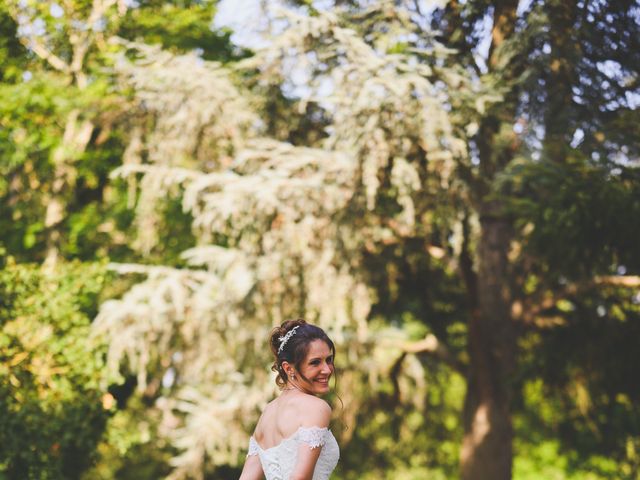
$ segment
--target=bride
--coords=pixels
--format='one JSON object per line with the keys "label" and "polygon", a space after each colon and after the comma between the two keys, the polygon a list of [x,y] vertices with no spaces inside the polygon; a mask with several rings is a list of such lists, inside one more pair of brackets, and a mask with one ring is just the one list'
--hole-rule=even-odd
{"label": "bride", "polygon": [[334,372],[335,347],[333,343],[321,328],[307,323],[303,320],[290,320],[272,330],[270,346],[275,358],[272,368],[278,375],[275,381],[281,390],[280,395],[266,406],[249,441],[249,450],[240,480],[260,480],[264,477],[268,480],[325,480],[329,478],[339,459],[339,447],[329,428],[331,408],[320,396],[329,392],[329,380]]}

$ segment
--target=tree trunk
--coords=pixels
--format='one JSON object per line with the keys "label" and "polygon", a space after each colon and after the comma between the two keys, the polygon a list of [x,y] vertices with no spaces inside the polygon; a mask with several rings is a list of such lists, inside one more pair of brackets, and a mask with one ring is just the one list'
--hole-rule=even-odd
{"label": "tree trunk", "polygon": [[62,141],[52,154],[52,158],[54,166],[54,178],[52,179],[50,192],[46,199],[45,225],[47,232],[46,254],[44,262],[45,269],[54,270],[59,258],[60,244],[62,240],[62,223],[67,214],[67,197],[70,191],[75,185],[76,168],[73,164],[76,160],[86,149],[91,137],[94,127],[92,123],[86,120],[79,121],[80,112],[74,109],[67,118]]}
{"label": "tree trunk", "polygon": [[[510,293],[507,255],[511,237],[511,227],[507,220],[488,211],[481,216],[481,236],[478,247],[479,265],[477,289],[477,305],[472,314],[469,329],[469,348],[470,361],[465,402],[464,421],[465,433],[461,455],[462,480],[503,480],[511,478],[513,433],[510,412],[510,379],[515,363],[515,336],[510,314]],[[493,210],[495,206],[490,206],[487,210]]]}
{"label": "tree trunk", "polygon": [[[512,237],[512,227],[498,200],[491,200],[494,179],[512,159],[519,142],[513,131],[518,94],[515,83],[495,112],[489,112],[483,119],[477,139],[480,161],[480,178],[472,193],[480,219],[481,230],[477,248],[478,270],[475,276],[468,265],[464,274],[471,303],[468,339],[469,364],[463,420],[465,431],[461,453],[461,479],[466,480],[510,480],[512,472],[512,448],[513,432],[510,413],[511,387],[510,383],[516,360],[515,329],[510,315],[511,298],[508,254]],[[489,70],[500,69],[503,43],[513,35],[516,22],[517,0],[494,2],[492,37],[488,61]],[[516,75],[516,67],[505,73],[504,81],[509,82],[508,75]]]}
{"label": "tree trunk", "polygon": [[[51,182],[49,191],[44,200],[46,211],[44,221],[46,232],[46,252],[44,266],[46,270],[54,270],[59,259],[62,240],[62,224],[67,214],[67,199],[74,186],[77,170],[74,164],[85,150],[91,138],[94,126],[89,120],[80,120],[80,111],[75,109],[68,114],[61,144],[52,152],[52,160],[54,168],[54,177]],[[84,70],[87,53],[95,43],[95,32],[93,27],[116,2],[112,0],[94,0],[90,12],[84,21],[76,20],[77,25],[68,33],[68,45],[71,49],[71,63],[66,61],[40,39],[40,35],[28,35],[20,36],[21,43],[55,70],[68,77],[69,83],[75,85],[80,92],[87,88],[89,81],[88,73]],[[25,13],[26,6],[20,3],[9,6],[9,12],[18,24]],[[118,8],[119,17],[125,14],[126,7]],[[68,4],[70,16],[75,7]]]}

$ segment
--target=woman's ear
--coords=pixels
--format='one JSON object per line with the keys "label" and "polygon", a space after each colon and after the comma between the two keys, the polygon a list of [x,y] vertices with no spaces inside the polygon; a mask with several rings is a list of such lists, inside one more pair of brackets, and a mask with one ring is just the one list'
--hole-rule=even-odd
{"label": "woman's ear", "polygon": [[286,375],[290,378],[295,375],[295,370],[294,366],[290,363],[284,360],[281,364],[282,368]]}

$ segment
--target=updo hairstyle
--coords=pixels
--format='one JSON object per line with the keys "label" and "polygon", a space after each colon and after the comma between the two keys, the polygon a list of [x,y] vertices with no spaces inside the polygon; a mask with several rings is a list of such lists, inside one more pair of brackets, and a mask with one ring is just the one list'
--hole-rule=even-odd
{"label": "updo hairstyle", "polygon": [[[298,372],[302,371],[300,367],[307,355],[310,343],[315,340],[323,340],[329,347],[335,359],[335,348],[334,344],[324,331],[319,327],[308,323],[302,319],[284,321],[280,326],[273,329],[270,336],[270,347],[275,359],[271,370],[279,374],[276,378],[276,384],[282,389],[288,382],[288,377],[282,366],[282,362],[286,361],[294,366]],[[283,349],[278,353],[281,343],[280,337],[283,337],[295,327],[298,327],[293,335],[289,337]],[[301,373],[297,373],[305,380],[307,380]]]}

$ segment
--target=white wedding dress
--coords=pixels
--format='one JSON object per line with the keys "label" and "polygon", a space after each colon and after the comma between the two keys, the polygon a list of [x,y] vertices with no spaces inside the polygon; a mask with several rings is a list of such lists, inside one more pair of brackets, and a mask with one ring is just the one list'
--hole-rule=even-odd
{"label": "white wedding dress", "polygon": [[289,480],[297,461],[298,448],[301,444],[305,444],[312,448],[322,448],[314,470],[313,480],[327,480],[338,463],[339,457],[339,447],[335,438],[328,428],[312,427],[300,427],[294,434],[283,440],[276,446],[266,449],[262,449],[253,436],[250,438],[248,455],[258,455],[265,475],[266,480]]}

